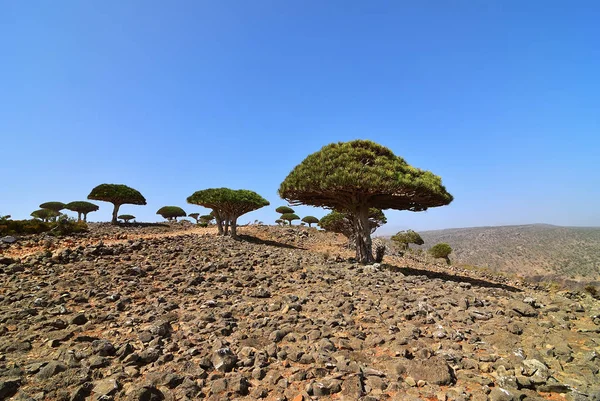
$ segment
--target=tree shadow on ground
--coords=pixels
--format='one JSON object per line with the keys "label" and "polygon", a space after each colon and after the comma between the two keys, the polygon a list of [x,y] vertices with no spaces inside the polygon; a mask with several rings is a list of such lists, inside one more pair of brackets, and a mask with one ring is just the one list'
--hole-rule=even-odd
{"label": "tree shadow on ground", "polygon": [[433,271],[408,267],[401,267],[393,265],[383,264],[382,266],[393,272],[399,272],[408,276],[426,276],[430,279],[440,279],[446,281],[451,281],[459,283],[464,282],[471,284],[472,286],[502,289],[511,292],[522,292],[523,290],[509,285],[481,279],[442,272]]}
{"label": "tree shadow on ground", "polygon": [[248,235],[238,235],[239,239],[250,243],[259,244],[277,247],[291,249],[305,249],[303,248],[292,245],[279,242],[270,240],[260,239],[260,238]]}

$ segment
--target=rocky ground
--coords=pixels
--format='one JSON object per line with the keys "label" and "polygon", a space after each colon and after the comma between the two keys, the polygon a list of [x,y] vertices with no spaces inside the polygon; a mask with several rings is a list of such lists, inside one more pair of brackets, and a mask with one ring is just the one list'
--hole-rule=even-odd
{"label": "rocky ground", "polygon": [[134,228],[130,231],[99,226],[84,236],[65,239],[22,239],[1,249],[0,272],[0,400],[186,400],[299,400],[319,399],[352,400],[600,400],[600,303],[585,294],[563,291],[550,292],[517,281],[390,256],[383,265],[361,266],[348,260],[349,252],[341,247],[344,239],[314,230],[296,228],[242,227],[243,241],[215,237],[213,231],[175,226]]}

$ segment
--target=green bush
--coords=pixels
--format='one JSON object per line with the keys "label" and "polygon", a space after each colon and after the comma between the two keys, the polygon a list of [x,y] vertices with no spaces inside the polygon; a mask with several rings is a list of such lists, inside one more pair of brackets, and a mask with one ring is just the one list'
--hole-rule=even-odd
{"label": "green bush", "polygon": [[65,235],[70,235],[76,233],[86,232],[88,229],[86,222],[70,218],[66,215],[62,215],[54,225],[54,226],[50,231],[51,234],[60,236]]}
{"label": "green bush", "polygon": [[445,259],[448,264],[450,264],[449,254],[452,252],[452,249],[448,244],[444,243],[438,243],[431,248],[429,249],[429,253],[435,258],[441,258]]}
{"label": "green bush", "polygon": [[0,235],[18,235],[37,234],[49,231],[52,227],[52,223],[44,222],[35,218],[30,220],[6,220],[0,221]]}
{"label": "green bush", "polygon": [[0,221],[0,235],[24,235],[39,234],[47,232],[52,235],[67,235],[87,231],[87,225],[83,222],[78,222],[74,219],[70,219],[65,216],[60,218],[57,222],[44,222],[38,219],[24,220],[4,220]]}
{"label": "green bush", "polygon": [[418,233],[412,230],[407,230],[405,231],[401,231],[391,237],[391,240],[398,244],[402,250],[406,250],[409,248],[409,244],[423,245],[424,241]]}

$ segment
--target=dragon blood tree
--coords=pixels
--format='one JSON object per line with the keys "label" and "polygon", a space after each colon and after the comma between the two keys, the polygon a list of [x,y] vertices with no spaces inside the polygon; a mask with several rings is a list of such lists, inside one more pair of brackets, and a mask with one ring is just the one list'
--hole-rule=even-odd
{"label": "dragon blood tree", "polygon": [[308,224],[310,228],[312,225],[313,224],[318,224],[320,220],[313,216],[305,216],[301,221]]}
{"label": "dragon blood tree", "polygon": [[65,204],[65,209],[79,213],[78,214],[78,221],[82,221],[82,214],[83,216],[83,221],[87,221],[87,214],[91,212],[98,211],[99,207],[91,202],[83,201],[76,201]]}
{"label": "dragon blood tree", "polygon": [[155,213],[160,215],[169,221],[176,221],[178,216],[179,217],[186,217],[187,215],[185,211],[180,207],[176,206],[163,206]]}
{"label": "dragon blood tree", "polygon": [[187,202],[205,207],[211,209],[216,221],[219,235],[227,235],[229,232],[229,228],[231,228],[230,234],[232,238],[237,238],[237,219],[242,215],[260,208],[269,205],[269,202],[254,191],[246,190],[235,190],[227,188],[211,188],[203,190],[197,191],[187,198]]}
{"label": "dragon blood tree", "polygon": [[[340,233],[347,237],[349,241],[348,246],[355,246],[356,234],[353,222],[353,218],[352,214],[334,211],[324,216],[319,222],[319,224],[324,230],[333,232]],[[386,223],[387,223],[387,219],[382,211],[376,208],[369,208],[368,223],[371,234],[375,232],[375,230]]]}
{"label": "dragon blood tree", "polygon": [[49,209],[40,209],[35,211],[30,214],[32,217],[37,218],[45,222],[47,222],[59,216],[60,216],[60,212]]}
{"label": "dragon blood tree", "polygon": [[278,193],[293,206],[302,204],[328,208],[351,215],[353,228],[356,234],[356,260],[362,263],[372,263],[374,259],[372,252],[371,230],[368,220],[369,208],[404,210],[418,212],[433,207],[448,205],[454,199],[442,184],[441,178],[428,171],[421,170],[410,165],[403,159],[387,148],[368,140],[356,140],[348,142],[333,143],[308,156],[290,172],[281,184]]}
{"label": "dragon blood tree", "polygon": [[142,205],[146,205],[146,200],[139,191],[122,184],[101,184],[94,188],[90,193],[87,198],[91,200],[96,200],[109,202],[114,205],[111,223],[116,225],[117,223],[119,209],[121,205],[125,204]]}

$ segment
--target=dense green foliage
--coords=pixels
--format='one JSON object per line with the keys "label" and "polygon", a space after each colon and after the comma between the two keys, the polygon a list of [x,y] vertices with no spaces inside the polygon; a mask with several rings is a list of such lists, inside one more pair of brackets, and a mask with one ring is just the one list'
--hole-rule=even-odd
{"label": "dense green foliage", "polygon": [[318,224],[320,220],[313,216],[305,216],[302,220],[302,222],[307,223],[311,228],[312,224]]}
{"label": "dense green foliage", "polygon": [[40,209],[48,209],[57,212],[59,212],[65,208],[65,204],[61,202],[53,201],[49,202],[46,202],[39,205]]}
{"label": "dense green foliage", "polygon": [[286,213],[281,215],[280,219],[288,222],[288,224],[292,225],[292,221],[295,220],[299,220],[300,218],[299,216],[293,213]]}
{"label": "dense green foliage", "polygon": [[123,220],[126,224],[127,223],[131,220],[134,220],[135,218],[135,216],[134,215],[126,214],[121,214],[123,215],[119,215],[118,218],[119,219]]}
{"label": "dense green foliage", "polygon": [[365,264],[373,261],[370,235],[367,220],[369,208],[423,211],[431,207],[448,205],[453,199],[442,184],[441,178],[428,171],[421,170],[411,166],[402,158],[394,155],[392,151],[371,141],[357,140],[348,142],[333,143],[310,155],[294,168],[281,184],[278,192],[281,197],[293,205],[302,204],[325,207],[352,214],[354,230],[357,234],[356,249],[356,258]]}
{"label": "dense green foliage", "polygon": [[276,209],[276,212],[280,214],[295,213],[294,209],[291,208],[287,206],[281,206]]}
{"label": "dense green foliage", "polygon": [[95,211],[100,210],[98,206],[90,202],[84,201],[76,201],[65,204],[65,209],[79,213],[78,214],[78,220],[81,220],[81,216],[83,215],[83,220],[87,222],[87,214]]}
{"label": "dense green foliage", "polygon": [[180,207],[176,206],[163,206],[155,213],[160,215],[164,218],[170,221],[176,220],[178,216],[179,217],[186,217],[187,215],[185,211]]}
{"label": "dense green foliage", "polygon": [[187,198],[188,203],[199,205],[211,209],[216,220],[219,234],[222,235],[227,235],[231,227],[231,238],[237,238],[237,220],[241,215],[260,208],[269,205],[269,202],[254,191],[246,190],[235,190],[227,188],[210,188],[203,190],[197,191]]}
{"label": "dense green foliage", "polygon": [[60,216],[60,212],[49,209],[40,209],[35,211],[30,214],[32,217],[40,219],[45,222],[49,221],[49,220],[57,217]]}
{"label": "dense green foliage", "polygon": [[407,230],[405,231],[401,231],[391,237],[391,240],[400,246],[400,248],[404,250],[408,249],[409,244],[422,245],[424,244],[424,242],[420,235],[416,232],[412,230]]}
{"label": "dense green foliage", "polygon": [[442,258],[446,260],[449,265],[450,263],[449,256],[452,251],[452,248],[446,243],[438,243],[429,249],[429,253],[435,258]]}
{"label": "dense green foliage", "polygon": [[122,184],[101,184],[94,188],[91,191],[87,198],[91,200],[98,200],[113,203],[114,207],[112,215],[112,223],[117,224],[118,213],[120,206],[124,204],[146,205],[146,200],[139,191]]}

